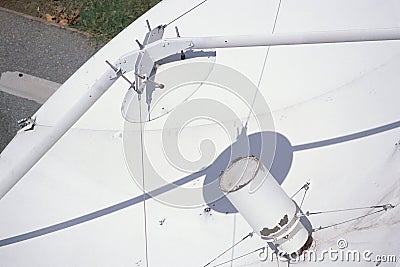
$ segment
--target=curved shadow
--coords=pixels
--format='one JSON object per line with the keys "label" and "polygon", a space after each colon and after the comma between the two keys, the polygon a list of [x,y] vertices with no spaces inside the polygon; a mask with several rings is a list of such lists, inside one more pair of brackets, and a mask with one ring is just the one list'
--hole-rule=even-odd
{"label": "curved shadow", "polygon": [[[6,238],[0,240],[0,247],[6,246],[27,240],[72,227],[124,209],[137,204],[143,202],[144,198],[148,199],[173,189],[176,187],[172,185],[182,185],[206,174],[204,185],[212,184],[215,186],[203,191],[205,200],[209,200],[213,193],[223,195],[220,199],[212,201],[209,204],[215,211],[227,213],[236,211],[233,206],[222,193],[215,181],[219,176],[219,167],[228,166],[226,154],[232,150],[230,146],[219,156],[213,165],[205,169],[178,180],[172,184],[165,185],[145,195],[140,195],[130,199],[84,215],[39,229]],[[272,132],[262,132],[253,134],[249,136],[250,150],[255,157],[261,153],[261,146],[263,138],[268,147],[268,140],[271,140],[271,136],[276,136],[276,148],[275,155],[268,161],[268,157],[261,159],[264,165],[269,166],[268,162],[273,162],[269,169],[280,185],[284,181],[292,163],[293,156],[293,152],[317,148],[349,141],[369,136],[391,130],[400,127],[400,120],[396,122],[345,136],[301,145],[292,146],[286,137],[281,134]],[[306,224],[310,227],[309,223],[303,222]]]}
{"label": "curved shadow", "polygon": [[[291,167],[293,158],[293,148],[288,139],[280,133],[266,131],[252,134],[246,137],[248,141],[248,150],[246,151],[236,149],[239,145],[240,141],[236,142],[222,152],[213,163],[213,164],[203,171],[206,176],[203,185],[203,197],[210,208],[217,212],[226,213],[233,213],[238,212],[220,189],[218,179],[222,171],[225,171],[229,165],[231,160],[239,157],[254,156],[260,159],[263,164],[268,168],[270,172],[280,185],[284,181]],[[233,158],[232,157],[232,152],[236,150],[240,153]]]}

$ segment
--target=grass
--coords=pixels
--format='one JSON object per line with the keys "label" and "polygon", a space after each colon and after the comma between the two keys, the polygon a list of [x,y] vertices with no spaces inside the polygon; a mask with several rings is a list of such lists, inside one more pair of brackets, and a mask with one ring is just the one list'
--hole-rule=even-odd
{"label": "grass", "polygon": [[78,29],[105,41],[111,39],[123,29],[160,1],[160,0],[67,0],[34,0],[30,1],[22,0],[0,0],[0,6],[30,15],[46,19],[50,21]]}

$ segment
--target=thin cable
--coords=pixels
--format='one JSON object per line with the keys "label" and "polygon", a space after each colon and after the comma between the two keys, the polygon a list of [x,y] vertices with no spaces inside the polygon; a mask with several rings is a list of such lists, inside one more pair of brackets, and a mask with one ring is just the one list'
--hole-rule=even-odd
{"label": "thin cable", "polygon": [[341,222],[326,226],[323,227],[321,226],[317,228],[312,229],[313,233],[314,232],[322,230],[336,226],[343,224],[359,219],[367,217],[380,212],[385,211],[388,209],[381,209],[383,210],[379,210],[371,213],[351,219],[347,220]]}
{"label": "thin cable", "polygon": [[301,208],[305,199],[306,195],[308,191],[309,190],[305,190],[300,204],[299,207],[300,208]]}
{"label": "thin cable", "polygon": [[295,192],[290,198],[294,198],[304,187],[305,186],[302,187]]}
{"label": "thin cable", "polygon": [[146,264],[147,267],[149,266],[148,261],[148,245],[147,226],[147,222],[146,201],[146,195],[147,195],[145,191],[145,181],[144,160],[144,146],[143,135],[142,114],[141,96],[142,95],[138,94],[139,102],[139,112],[140,120],[139,118],[140,128],[140,132],[141,152],[141,156],[142,176],[142,182],[143,202],[144,223],[145,243]]}
{"label": "thin cable", "polygon": [[294,198],[300,191],[304,189],[306,191],[308,191],[309,187],[311,183],[308,181],[304,184],[304,185],[295,192],[291,197],[292,198]]}
{"label": "thin cable", "polygon": [[[267,49],[266,54],[261,72],[257,85],[257,89],[258,89],[261,83],[264,71],[266,67],[268,56],[269,56],[270,46],[268,46]],[[273,28],[271,33],[274,34],[277,22],[282,0],[279,0],[279,1],[276,14],[274,20]],[[256,90],[251,106],[253,106],[255,102],[256,98],[258,94],[258,90]],[[252,110],[250,110],[248,115],[247,120],[245,124],[245,128],[246,128],[252,112]]]}
{"label": "thin cable", "polygon": [[278,257],[278,254],[276,253],[272,254],[275,255],[277,262],[277,266],[279,267],[280,265],[280,261]]}
{"label": "thin cable", "polygon": [[167,23],[164,27],[166,27],[173,23],[174,22],[181,18],[195,9],[206,2],[208,1],[206,0],[205,0],[201,2],[195,6],[185,12],[176,18],[171,21],[172,22]]}
{"label": "thin cable", "polygon": [[252,254],[258,251],[266,249],[263,247],[257,249],[242,255],[232,259],[218,264],[213,266],[214,267],[221,266],[228,263],[232,262],[236,260]]}
{"label": "thin cable", "polygon": [[340,212],[357,210],[368,209],[373,209],[382,208],[385,210],[392,208],[394,208],[395,207],[391,204],[386,204],[382,205],[376,205],[365,207],[360,207],[343,209],[333,210],[324,211],[310,212],[306,212],[305,216],[306,214],[307,216],[311,215],[316,215],[320,214],[329,213]]}
{"label": "thin cable", "polygon": [[[234,214],[234,219],[233,234],[232,243],[235,244],[236,228],[236,223],[237,213]],[[234,257],[234,248],[233,246],[231,253],[231,259],[235,258]],[[233,261],[231,264],[231,267],[232,267]]]}
{"label": "thin cable", "polygon": [[205,265],[204,266],[204,267],[208,266],[219,258],[230,250],[232,249],[243,241],[249,237],[252,237],[254,233],[255,232],[252,232],[250,233],[241,239],[241,240],[234,244],[230,247],[221,253]]}

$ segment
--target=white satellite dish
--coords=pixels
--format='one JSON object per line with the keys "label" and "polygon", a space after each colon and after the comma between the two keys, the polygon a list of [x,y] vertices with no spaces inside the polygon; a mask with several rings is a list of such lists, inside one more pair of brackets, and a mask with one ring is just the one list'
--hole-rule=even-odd
{"label": "white satellite dish", "polygon": [[[373,0],[348,2],[294,1],[256,1],[250,4],[239,1],[186,1],[164,0],[124,30],[79,69],[24,125],[0,156],[0,266],[7,266],[225,266],[330,265],[397,266],[399,243],[399,127],[398,101],[400,30],[398,26],[399,5],[394,0],[379,6]],[[151,28],[149,22],[159,26]]]}

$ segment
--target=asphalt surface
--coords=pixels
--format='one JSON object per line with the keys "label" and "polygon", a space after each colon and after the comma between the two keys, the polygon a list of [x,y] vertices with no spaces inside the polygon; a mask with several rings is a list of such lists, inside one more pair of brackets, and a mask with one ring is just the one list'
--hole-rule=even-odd
{"label": "asphalt surface", "polygon": [[[16,71],[26,73],[38,77],[59,83],[63,83],[92,55],[102,46],[86,36],[76,32],[71,31],[21,16],[0,10],[0,74],[9,71]],[[11,95],[0,91],[0,151],[2,151],[11,140],[18,129],[17,120],[30,116],[41,106],[33,101]],[[89,43],[95,44],[92,48]]]}

